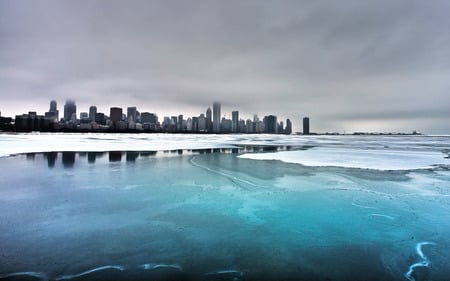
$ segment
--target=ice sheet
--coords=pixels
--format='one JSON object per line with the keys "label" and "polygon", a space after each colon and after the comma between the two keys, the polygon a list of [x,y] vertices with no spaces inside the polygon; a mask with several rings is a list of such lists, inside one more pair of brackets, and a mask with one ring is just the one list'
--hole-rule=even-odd
{"label": "ice sheet", "polygon": [[250,135],[216,135],[174,134],[113,134],[91,133],[42,133],[12,134],[0,133],[0,157],[24,153],[79,151],[87,152],[126,151],[159,151],[164,150],[187,149],[224,148],[251,146],[284,146],[298,148],[326,147],[336,149],[342,148],[351,149],[384,149],[404,151],[449,151],[450,143],[450,137],[446,136],[312,136],[290,135],[268,135],[264,134]]}
{"label": "ice sheet", "polygon": [[284,151],[272,153],[242,154],[238,157],[257,160],[276,160],[288,163],[294,163],[308,166],[323,167],[327,166],[334,167],[357,168],[365,169],[388,170],[403,170],[426,169],[432,168],[438,165],[450,165],[450,159],[446,158],[446,154],[438,151],[422,151],[400,150],[369,150],[342,148],[325,148],[324,147],[300,151]]}
{"label": "ice sheet", "polygon": [[[245,145],[284,145],[286,153],[314,159],[321,155],[332,154],[344,163],[343,157],[361,157],[355,166],[363,167],[369,158],[387,168],[389,159],[398,159],[397,167],[407,168],[419,158],[418,166],[435,164],[437,159],[447,161],[449,137],[389,137],[229,135],[103,135],[99,134],[29,135],[0,135],[0,150],[6,155],[38,150],[101,151],[126,149],[131,152],[87,153],[82,152],[40,153],[0,158],[0,280],[269,280],[437,280],[448,280],[450,273],[448,266],[450,243],[450,172],[447,168],[407,171],[388,171],[304,166],[275,161],[257,161],[241,157],[235,153],[135,153],[139,151],[179,148],[238,146],[247,154],[253,150]],[[285,153],[258,153],[253,154],[279,156]]]}

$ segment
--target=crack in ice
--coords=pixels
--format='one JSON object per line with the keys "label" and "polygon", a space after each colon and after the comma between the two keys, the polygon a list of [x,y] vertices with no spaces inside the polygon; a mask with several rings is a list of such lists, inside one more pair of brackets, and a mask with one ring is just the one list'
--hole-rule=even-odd
{"label": "crack in ice", "polygon": [[422,246],[427,245],[436,245],[435,243],[425,241],[427,242],[421,242],[416,245],[416,252],[419,256],[421,259],[421,261],[415,263],[410,266],[409,265],[409,269],[405,274],[405,276],[408,280],[412,281],[416,281],[416,280],[412,275],[416,267],[429,267],[430,263],[431,263],[427,256],[426,257],[422,250]]}
{"label": "crack in ice", "polygon": [[161,268],[173,268],[181,271],[183,270],[181,266],[177,264],[153,264],[149,263],[151,264],[143,264],[138,267],[144,270],[149,270]]}
{"label": "crack in ice", "polygon": [[194,159],[198,156],[194,156],[190,158],[190,163],[196,167],[209,171],[209,172],[217,174],[229,179],[230,180],[238,185],[243,188],[243,187],[236,182],[237,181],[254,187],[258,187],[259,186],[249,181],[241,179],[232,175],[215,170],[212,169],[205,166],[201,165],[194,161]]}
{"label": "crack in ice", "polygon": [[109,265],[105,265],[107,266],[102,266],[76,274],[70,275],[65,275],[55,279],[55,280],[59,281],[60,280],[64,280],[71,279],[79,277],[90,274],[94,272],[95,272],[107,269],[113,269],[121,271],[124,271],[126,268],[123,266]]}

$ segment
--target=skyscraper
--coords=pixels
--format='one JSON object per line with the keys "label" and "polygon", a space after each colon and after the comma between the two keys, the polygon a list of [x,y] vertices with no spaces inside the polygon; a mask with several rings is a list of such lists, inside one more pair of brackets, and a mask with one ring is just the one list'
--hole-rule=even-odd
{"label": "skyscraper", "polygon": [[292,133],[292,124],[289,118],[288,120],[287,118],[286,122],[285,135],[286,133],[288,135]]}
{"label": "skyscraper", "polygon": [[71,120],[74,115],[76,119],[76,108],[75,101],[71,100],[67,100],[64,106],[64,121],[67,122]]}
{"label": "skyscraper", "polygon": [[264,128],[264,132],[273,134],[278,132],[278,130],[277,117],[273,115],[268,115],[270,116],[266,116],[263,118]]}
{"label": "skyscraper", "polygon": [[206,111],[206,129],[208,132],[212,132],[212,116],[211,109],[209,106],[208,109]]}
{"label": "skyscraper", "polygon": [[95,122],[95,116],[97,112],[97,107],[95,106],[90,106],[89,111],[89,118],[91,122]]}
{"label": "skyscraper", "polygon": [[137,122],[137,111],[136,107],[128,107],[127,110],[127,120],[130,121],[130,117],[133,122]]}
{"label": "skyscraper", "polygon": [[308,117],[304,117],[303,120],[303,134],[306,135],[310,134],[310,121]]}
{"label": "skyscraper", "polygon": [[110,110],[110,120],[114,123],[118,122],[122,120],[122,108],[116,107],[111,107]]}
{"label": "skyscraper", "polygon": [[239,112],[237,111],[232,111],[232,133],[238,133],[239,131]]}
{"label": "skyscraper", "polygon": [[53,100],[50,103],[50,107],[48,112],[45,113],[45,118],[53,120],[55,122],[57,122],[59,118],[59,111],[57,109],[57,102]]}
{"label": "skyscraper", "polygon": [[220,133],[221,125],[221,106],[219,102],[214,102],[213,105],[213,132],[216,133]]}

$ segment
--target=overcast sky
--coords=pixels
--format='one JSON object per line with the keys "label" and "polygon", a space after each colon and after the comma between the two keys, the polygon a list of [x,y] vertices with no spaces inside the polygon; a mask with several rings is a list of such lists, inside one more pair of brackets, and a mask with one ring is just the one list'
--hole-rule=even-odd
{"label": "overcast sky", "polygon": [[160,118],[181,113],[186,117],[203,113],[215,101],[222,102],[222,114],[231,118],[231,110],[239,110],[241,118],[247,119],[256,113],[261,117],[273,113],[283,120],[290,117],[296,130],[301,130],[300,117],[311,117],[312,130],[317,132],[334,131],[420,131],[426,133],[450,133],[450,0],[389,0],[363,1],[359,0],[227,1],[167,1],[58,0],[49,1],[0,0],[0,110],[3,116],[12,116],[33,110],[41,114],[48,110],[50,100],[55,99],[61,112],[66,99],[75,99],[79,111],[88,111],[89,105],[97,105],[100,111],[108,113],[111,106],[137,106],[140,111],[156,112]]}

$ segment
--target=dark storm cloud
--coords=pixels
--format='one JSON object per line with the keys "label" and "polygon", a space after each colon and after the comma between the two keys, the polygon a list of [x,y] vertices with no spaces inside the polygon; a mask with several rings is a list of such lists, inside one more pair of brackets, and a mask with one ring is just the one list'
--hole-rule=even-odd
{"label": "dark storm cloud", "polygon": [[161,115],[166,110],[197,115],[215,100],[223,102],[225,113],[238,108],[245,119],[255,113],[266,114],[273,113],[282,118],[291,117],[297,126],[302,115],[310,115],[318,131],[339,130],[353,121],[357,130],[371,130],[374,122],[382,121],[399,130],[417,129],[416,116],[433,116],[436,132],[450,132],[445,109],[450,107],[449,91],[450,57],[450,19],[447,15],[450,5],[448,1],[414,1],[391,0],[371,1],[235,1],[42,1],[0,0],[0,109],[4,112],[11,108],[26,111],[39,104],[44,111],[50,99],[57,99],[61,104],[67,98],[75,98],[80,108],[95,104],[105,109],[112,105],[130,106],[136,105],[142,110],[158,111]]}

